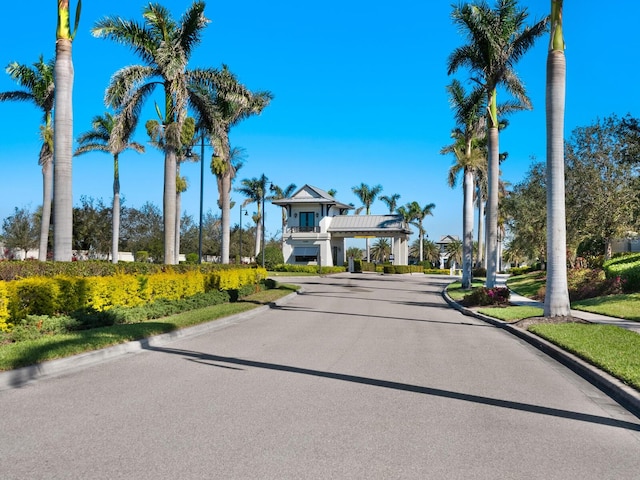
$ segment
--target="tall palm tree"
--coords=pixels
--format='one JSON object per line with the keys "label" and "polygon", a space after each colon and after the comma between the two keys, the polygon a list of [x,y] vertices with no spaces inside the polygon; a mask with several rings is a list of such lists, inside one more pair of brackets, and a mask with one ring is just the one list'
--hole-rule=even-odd
{"label": "tall palm tree", "polygon": [[40,229],[39,252],[39,260],[44,262],[47,258],[47,251],[51,213],[51,207],[53,188],[53,136],[52,113],[54,102],[54,60],[45,63],[41,55],[39,59],[32,67],[14,62],[8,65],[6,70],[10,77],[21,86],[23,90],[4,92],[0,93],[0,101],[24,101],[31,102],[41,110],[43,117],[40,128],[42,143],[39,155],[39,164],[42,168],[43,182],[43,194],[42,213]]}
{"label": "tall palm tree", "polygon": [[463,261],[463,242],[459,240],[453,240],[445,246],[445,251],[448,255],[449,262],[451,267],[455,269],[455,266],[460,265]]}
{"label": "tall palm tree", "polygon": [[[282,199],[290,197],[295,192],[297,187],[292,183],[283,189],[277,185],[272,185],[272,190],[273,194],[270,198],[273,200]],[[287,217],[286,212],[286,207],[282,207],[282,237],[284,243],[284,233],[285,233]]]}
{"label": "tall palm tree", "polygon": [[[359,198],[365,209],[366,216],[370,214],[370,207],[377,197],[382,190],[382,186],[378,184],[372,187],[370,187],[362,182],[359,186],[352,187],[352,192]],[[366,248],[367,262],[371,261],[370,260],[370,249],[369,240],[367,237],[366,242]]]}
{"label": "tall palm tree", "polygon": [[267,186],[269,183],[268,179],[263,173],[260,178],[243,179],[241,182],[241,186],[236,188],[236,191],[244,195],[247,199],[244,203],[244,205],[255,202],[257,212],[253,218],[256,224],[255,256],[259,254],[261,247],[262,225],[262,204],[263,198],[265,198]]}
{"label": "tall palm tree", "polygon": [[175,242],[176,231],[177,165],[179,152],[183,147],[181,135],[183,123],[187,117],[187,106],[189,102],[196,107],[201,105],[194,99],[193,84],[218,85],[221,81],[220,71],[212,69],[186,69],[194,49],[199,43],[204,29],[209,21],[204,15],[204,1],[195,1],[185,12],[177,23],[166,8],[158,4],[148,4],[143,10],[144,24],[116,17],[106,17],[98,21],[92,30],[94,36],[110,39],[129,47],[140,57],[144,64],[124,67],[113,75],[105,95],[106,103],[126,116],[137,117],[146,101],[159,85],[163,88],[164,100],[164,114],[156,104],[156,109],[162,119],[165,158],[164,167],[163,217],[164,233],[164,263],[171,264],[176,262]]}
{"label": "tall palm tree", "polygon": [[565,46],[562,29],[563,25],[563,0],[551,0],[551,38],[547,61],[546,105],[547,165],[547,279],[544,309],[544,317],[563,317],[570,316],[570,305],[568,291],[566,265],[566,231],[564,161],[564,121],[566,78],[566,60],[564,50]]}
{"label": "tall palm tree", "polygon": [[484,150],[478,146],[478,142],[484,131],[485,124],[483,120],[482,113],[484,107],[482,90],[477,88],[467,95],[462,85],[458,80],[454,80],[447,88],[450,99],[450,103],[454,111],[454,116],[457,126],[452,133],[455,143],[442,149],[441,154],[453,153],[456,161],[449,171],[448,183],[451,188],[455,187],[459,173],[463,172],[463,261],[462,288],[469,289],[472,284],[473,243],[473,193],[475,172],[481,168],[485,162]]}
{"label": "tall palm tree", "polygon": [[435,207],[434,203],[427,204],[423,208],[418,202],[414,201],[406,205],[405,209],[408,213],[409,218],[411,218],[410,223],[418,228],[419,238],[419,259],[421,263],[424,259],[424,252],[423,248],[424,244],[424,236],[426,232],[423,225],[425,217],[433,215],[433,210]]}
{"label": "tall palm tree", "polygon": [[69,0],[57,0],[56,58],[54,68],[54,79],[55,87],[53,139],[54,171],[54,261],[72,261],[72,216],[73,212],[72,191],[73,122],[73,102],[72,98],[74,77],[74,72],[72,58],[72,43],[76,33],[79,21],[81,8],[81,0],[79,0],[76,9],[75,24],[72,31],[70,22]]}
{"label": "tall palm tree", "polygon": [[389,259],[389,255],[391,252],[391,246],[389,240],[384,238],[380,238],[372,245],[371,252],[374,261],[381,263]]}
{"label": "tall palm tree", "polygon": [[208,85],[204,82],[199,83],[193,91],[193,102],[198,105],[197,110],[200,119],[199,123],[201,128],[208,136],[215,150],[211,163],[211,171],[216,176],[219,197],[218,202],[221,212],[222,230],[221,263],[229,264],[230,238],[230,194],[234,178],[241,162],[241,150],[231,148],[229,138],[231,128],[243,120],[261,113],[274,97],[269,91],[252,92],[239,83],[237,77],[224,66],[215,85]]}
{"label": "tall palm tree", "polygon": [[389,213],[392,214],[396,211],[397,205],[398,200],[400,199],[401,195],[397,193],[394,194],[389,196],[385,195],[380,197],[381,201],[386,204],[389,209]]}
{"label": "tall palm tree", "polygon": [[75,152],[75,156],[94,151],[104,152],[112,155],[114,171],[113,186],[112,215],[112,262],[117,264],[118,260],[120,229],[120,194],[119,161],[120,153],[130,149],[142,154],[146,147],[130,140],[135,128],[135,124],[128,123],[118,124],[118,117],[107,112],[102,116],[95,116],[92,121],[92,129],[80,135],[77,140],[79,146]]}
{"label": "tall palm tree", "polygon": [[547,28],[547,19],[540,20],[531,26],[524,25],[528,15],[527,10],[518,8],[517,0],[497,0],[495,9],[491,9],[484,0],[476,4],[464,4],[453,7],[452,20],[468,38],[469,43],[455,49],[448,59],[448,74],[452,74],[463,66],[469,67],[477,82],[482,85],[487,97],[488,161],[487,244],[487,287],[495,287],[497,268],[497,224],[499,161],[499,152],[497,88],[500,84],[523,106],[530,108],[531,103],[526,94],[524,86],[514,70],[515,65]]}

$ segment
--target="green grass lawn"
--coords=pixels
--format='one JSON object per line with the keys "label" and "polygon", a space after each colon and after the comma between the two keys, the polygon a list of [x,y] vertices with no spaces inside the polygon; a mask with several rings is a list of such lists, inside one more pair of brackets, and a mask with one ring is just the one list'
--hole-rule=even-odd
{"label": "green grass lawn", "polygon": [[275,289],[265,290],[248,296],[235,303],[226,303],[189,311],[159,319],[131,324],[124,324],[63,334],[49,335],[38,339],[0,345],[0,371],[8,370],[36,364],[41,362],[70,356],[156,335],[207,322],[247,311],[272,302],[295,291],[298,287],[291,285],[281,284]]}
{"label": "green grass lawn", "polygon": [[545,286],[546,282],[546,273],[538,271],[512,277],[507,280],[507,287],[521,295],[531,298],[537,298],[537,294],[540,288]]}
{"label": "green grass lawn", "polygon": [[611,295],[577,301],[572,303],[572,308],[579,310],[611,316],[624,319],[640,321],[640,293]]}
{"label": "green grass lawn", "polygon": [[478,309],[478,312],[491,317],[508,322],[514,322],[525,318],[534,317],[538,317],[543,315],[543,309],[537,307],[523,306],[511,306],[507,307],[487,307]]}
{"label": "green grass lawn", "polygon": [[640,340],[640,334],[618,327],[608,325],[567,323],[565,324],[541,324],[530,326],[529,330],[605,371],[636,389],[640,390]]}
{"label": "green grass lawn", "polygon": [[[447,293],[450,297],[454,301],[458,302],[462,300],[464,296],[471,292],[467,289],[462,289],[461,282],[459,281],[455,281],[450,284],[447,288]],[[480,287],[484,285],[484,279],[473,279],[472,288]]]}

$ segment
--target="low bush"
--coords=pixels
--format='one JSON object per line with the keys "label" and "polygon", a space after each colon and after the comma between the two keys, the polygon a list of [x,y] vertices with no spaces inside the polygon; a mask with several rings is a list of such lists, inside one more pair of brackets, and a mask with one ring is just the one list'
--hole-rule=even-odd
{"label": "low bush", "polygon": [[[536,270],[536,267],[532,266],[525,266],[521,267],[513,267],[507,270],[507,273],[513,276],[521,275],[532,272]],[[485,268],[485,274],[482,276],[486,276],[486,270]]]}
{"label": "low bush", "polygon": [[437,269],[432,268],[428,269],[424,269],[424,273],[427,274],[435,274],[448,275],[450,274],[450,270],[448,269]]}
{"label": "low bush", "polygon": [[508,288],[504,287],[497,287],[491,288],[483,287],[473,288],[471,292],[463,297],[462,304],[469,307],[472,306],[501,305],[508,305],[509,303],[510,292]]}
{"label": "low bush", "polygon": [[627,293],[640,292],[640,253],[633,253],[615,257],[603,263],[603,269],[607,279],[614,279],[618,277],[623,281],[622,289]]}
{"label": "low bush", "polygon": [[475,278],[485,278],[487,273],[486,268],[479,267],[472,270],[472,276]]}

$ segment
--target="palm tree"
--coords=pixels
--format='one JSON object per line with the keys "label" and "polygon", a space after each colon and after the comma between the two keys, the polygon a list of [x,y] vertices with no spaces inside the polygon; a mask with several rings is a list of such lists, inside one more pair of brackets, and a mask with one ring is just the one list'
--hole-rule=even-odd
{"label": "palm tree", "polygon": [[523,106],[529,108],[531,104],[526,94],[524,86],[513,68],[547,27],[547,19],[540,20],[531,26],[524,26],[528,16],[527,9],[518,9],[517,0],[498,0],[493,11],[484,0],[476,4],[466,4],[455,6],[452,15],[453,21],[467,36],[469,43],[455,49],[448,59],[448,74],[452,74],[463,66],[468,66],[473,74],[479,77],[474,79],[482,86],[487,97],[488,158],[487,247],[487,287],[495,287],[497,268],[497,224],[499,161],[499,153],[497,87],[501,85]]}
{"label": "palm tree", "polygon": [[[295,191],[297,187],[292,183],[283,189],[277,185],[273,185],[271,189],[274,194],[269,198],[273,200],[289,198]],[[286,212],[286,207],[282,207],[282,237],[284,242],[284,233],[285,233],[287,217]]]}
{"label": "palm tree", "polygon": [[250,116],[257,115],[269,104],[274,95],[267,91],[252,92],[241,85],[235,75],[224,65],[216,85],[208,85],[203,82],[194,89],[194,104],[197,100],[201,128],[209,138],[215,150],[211,163],[211,171],[216,176],[219,197],[218,204],[221,210],[222,232],[221,263],[229,264],[230,236],[230,195],[232,183],[241,164],[242,150],[237,148],[231,148],[229,138],[231,128]]}
{"label": "palm tree", "polygon": [[391,246],[389,240],[384,238],[380,238],[372,245],[371,252],[374,261],[381,263],[387,260],[391,251]]}
{"label": "palm tree", "polygon": [[73,103],[72,98],[74,75],[72,56],[72,43],[77,31],[80,14],[81,0],[77,1],[75,24],[72,32],[70,24],[69,0],[58,0],[57,7],[56,52],[54,68],[54,81],[55,87],[53,139],[54,171],[54,261],[72,261],[72,217],[73,213],[72,196],[73,119]]}
{"label": "palm tree", "polygon": [[547,278],[544,311],[544,317],[563,317],[570,316],[570,305],[568,291],[566,265],[566,231],[564,161],[564,120],[566,77],[566,60],[564,51],[563,24],[563,0],[551,0],[551,39],[547,62],[546,106],[547,148]]}
{"label": "palm tree", "polygon": [[455,268],[456,265],[460,265],[463,260],[463,242],[460,240],[453,240],[445,246],[445,252],[447,253],[451,268]]}
{"label": "palm tree", "polygon": [[164,261],[168,264],[176,263],[175,240],[176,231],[177,165],[179,152],[183,147],[181,135],[183,124],[187,116],[187,104],[191,103],[196,109],[200,104],[200,98],[194,91],[193,84],[219,85],[223,80],[219,71],[212,69],[187,70],[187,65],[194,48],[200,41],[203,30],[209,21],[204,15],[204,1],[195,1],[185,12],[179,22],[174,21],[169,11],[159,4],[149,4],[143,10],[144,25],[116,17],[106,17],[98,21],[92,30],[93,36],[111,39],[132,49],[145,64],[124,67],[113,75],[105,95],[107,104],[127,117],[138,117],[144,103],[159,85],[163,87],[165,110],[163,116],[156,104],[156,109],[162,120],[165,160],[164,169],[163,217],[164,233]]}
{"label": "palm tree", "polygon": [[424,236],[426,232],[423,225],[424,219],[428,216],[433,215],[432,211],[435,207],[434,203],[427,204],[422,208],[418,202],[414,201],[406,205],[405,209],[408,213],[410,219],[410,223],[418,228],[419,238],[419,259],[421,263],[424,259],[424,253],[423,249],[424,241]]}
{"label": "palm tree", "polygon": [[40,109],[43,115],[42,125],[40,127],[42,144],[39,155],[39,164],[42,168],[43,182],[43,194],[42,213],[40,229],[39,252],[39,260],[44,262],[47,258],[47,251],[51,213],[51,207],[53,187],[53,137],[52,114],[54,102],[54,60],[45,63],[41,55],[39,61],[31,67],[14,62],[8,65],[6,70],[10,77],[18,83],[24,90],[0,92],[0,101],[27,101],[32,103]]}
{"label": "palm tree", "polygon": [[463,171],[463,261],[462,288],[467,289],[471,288],[472,282],[473,242],[473,193],[475,172],[480,169],[485,162],[484,150],[478,146],[478,141],[482,134],[485,126],[482,115],[483,105],[483,91],[477,88],[467,95],[460,81],[454,80],[447,88],[457,127],[452,133],[455,143],[441,150],[441,154],[453,153],[456,161],[449,171],[448,183],[451,188],[455,187],[457,178],[460,172]]}
{"label": "palm tree", "polygon": [[255,202],[256,204],[257,213],[253,216],[256,226],[255,255],[258,256],[261,247],[262,211],[262,201],[265,196],[267,187],[269,183],[268,179],[263,173],[260,178],[242,179],[240,187],[236,188],[236,191],[243,194],[247,199],[243,205]]}
{"label": "palm tree", "polygon": [[389,213],[392,214],[396,211],[397,205],[397,201],[400,199],[401,195],[397,193],[389,196],[381,196],[380,199],[382,201],[386,204],[389,209]]}
{"label": "palm tree", "polygon": [[[377,197],[382,190],[382,186],[378,184],[373,187],[369,187],[369,186],[361,182],[360,186],[352,187],[352,192],[359,198],[365,209],[366,216],[370,214],[370,207]],[[370,260],[370,251],[369,240],[367,237],[366,242],[366,246],[367,262],[371,261]]]}
{"label": "palm tree", "polygon": [[143,145],[129,140],[135,129],[135,124],[127,123],[118,124],[118,117],[107,112],[104,116],[95,116],[92,121],[92,129],[80,135],[77,140],[79,146],[73,155],[77,156],[89,152],[97,151],[111,154],[113,158],[114,173],[113,184],[112,217],[112,262],[117,263],[118,259],[120,228],[120,191],[119,168],[119,157],[122,152],[131,149],[139,153],[143,153],[145,149]]}

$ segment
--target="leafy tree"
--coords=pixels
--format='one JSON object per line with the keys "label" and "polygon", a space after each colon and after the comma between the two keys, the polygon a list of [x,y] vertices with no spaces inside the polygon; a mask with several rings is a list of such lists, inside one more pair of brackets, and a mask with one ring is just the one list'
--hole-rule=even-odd
{"label": "leafy tree", "polygon": [[112,213],[110,209],[106,207],[101,199],[97,200],[91,197],[83,196],[80,199],[80,205],[75,207],[73,211],[73,240],[72,244],[74,249],[88,252],[89,258],[98,258],[109,253],[111,245],[110,240],[110,233],[112,222]]}
{"label": "leafy tree", "polygon": [[567,207],[571,209],[568,217],[579,233],[581,239],[592,237],[599,237],[605,240],[605,258],[610,258],[612,241],[617,237],[624,236],[629,231],[636,229],[638,225],[639,198],[633,180],[638,177],[634,172],[634,166],[627,161],[625,153],[627,146],[621,120],[617,116],[613,115],[591,125],[575,129],[566,144],[565,159],[566,159]]}
{"label": "leafy tree", "polygon": [[524,107],[530,108],[531,103],[526,95],[524,86],[514,70],[514,66],[547,28],[547,19],[541,20],[530,26],[525,25],[528,14],[526,9],[520,9],[516,0],[498,0],[495,9],[491,9],[484,0],[474,4],[463,4],[453,7],[452,20],[467,37],[468,43],[453,50],[448,60],[448,73],[452,74],[464,66],[468,67],[476,80],[483,88],[487,96],[488,160],[487,243],[487,287],[491,288],[495,287],[498,259],[498,225],[499,142],[498,131],[499,127],[497,95],[497,89],[500,84]]}
{"label": "leafy tree", "polygon": [[546,105],[547,166],[547,277],[544,310],[544,317],[567,317],[571,314],[567,279],[565,189],[564,164],[564,121],[566,78],[566,60],[564,51],[563,24],[563,0],[551,0],[551,38],[547,61]]}
{"label": "leafy tree", "polygon": [[54,260],[61,261],[72,261],[72,215],[73,211],[72,196],[73,119],[73,105],[72,96],[74,76],[72,57],[72,43],[78,28],[82,1],[78,0],[76,11],[75,24],[72,32],[70,21],[69,0],[58,0],[57,7],[56,51],[54,69],[55,96],[54,105],[55,110],[53,131],[54,176]]}
{"label": "leafy tree", "polygon": [[[277,265],[284,263],[284,259],[281,245],[277,242],[270,242],[266,244],[264,252],[264,265],[267,270],[271,270]],[[256,258],[262,258],[263,253],[259,252]]]}
{"label": "leafy tree", "polygon": [[163,249],[163,223],[162,214],[159,208],[148,201],[140,209],[124,207],[122,213],[121,244],[125,250],[135,253],[141,251],[147,252],[156,263],[162,261]]}
{"label": "leafy tree", "polygon": [[4,219],[2,225],[2,240],[6,249],[19,249],[24,251],[24,258],[28,258],[28,251],[38,246],[39,236],[35,215],[25,208],[20,208],[15,207],[14,214]]}
{"label": "leafy tree", "polygon": [[43,182],[43,197],[40,227],[39,252],[38,259],[44,262],[47,258],[47,250],[49,235],[53,186],[53,136],[52,113],[54,102],[54,61],[45,62],[41,55],[39,61],[31,67],[13,62],[7,66],[6,71],[24,90],[0,92],[0,101],[24,101],[31,102],[40,109],[43,116],[40,132],[42,141],[39,157],[39,164],[42,168]]}
{"label": "leafy tree", "polygon": [[129,148],[141,154],[145,150],[144,146],[130,140],[136,125],[119,119],[108,112],[101,116],[95,116],[92,121],[92,129],[78,136],[78,147],[74,155],[79,155],[95,151],[112,154],[114,171],[113,186],[112,215],[112,239],[111,250],[113,263],[117,263],[119,255],[120,213],[120,195],[119,162],[120,154]]}
{"label": "leafy tree", "polygon": [[[377,197],[382,190],[382,185],[377,185],[370,187],[362,182],[359,186],[352,187],[352,192],[359,198],[365,209],[365,214],[368,215],[370,214],[370,207]],[[366,242],[366,251],[367,261],[370,262],[370,249],[369,240],[367,237]]]}

